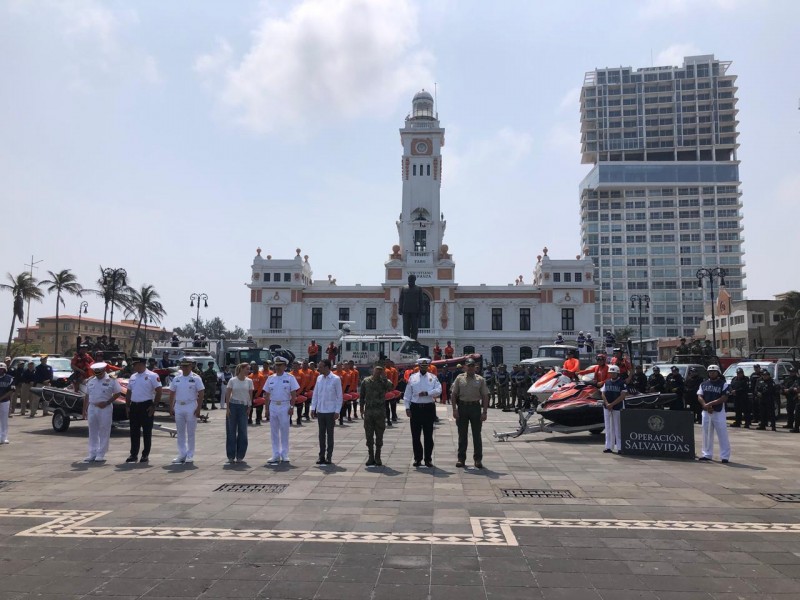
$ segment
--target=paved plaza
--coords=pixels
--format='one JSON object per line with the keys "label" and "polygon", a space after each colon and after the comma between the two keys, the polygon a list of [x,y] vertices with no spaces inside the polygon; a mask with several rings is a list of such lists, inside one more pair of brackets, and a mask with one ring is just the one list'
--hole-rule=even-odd
{"label": "paved plaza", "polygon": [[[290,465],[265,466],[270,453],[269,426],[251,427],[247,464],[224,466],[224,412],[211,411],[211,422],[199,425],[195,465],[170,465],[177,446],[167,432],[155,432],[149,465],[127,463],[127,431],[114,431],[107,464],[83,464],[87,440],[86,423],[73,423],[67,433],[55,434],[46,418],[10,420],[10,445],[0,446],[0,600],[28,598],[250,598],[344,600],[493,599],[758,599],[800,598],[800,503],[779,502],[763,494],[800,494],[799,435],[732,429],[733,456],[730,465],[603,455],[602,436],[536,433],[503,443],[492,440],[490,431],[512,429],[517,416],[491,409],[484,436],[484,470],[455,468],[456,427],[445,407],[440,407],[433,470],[412,468],[410,432],[405,418],[386,432],[383,468],[366,468],[362,421],[337,427],[333,467],[317,467],[317,430],[315,422],[291,429]],[[506,497],[507,490],[547,490],[550,497]],[[244,491],[240,484],[258,484],[257,491]]]}

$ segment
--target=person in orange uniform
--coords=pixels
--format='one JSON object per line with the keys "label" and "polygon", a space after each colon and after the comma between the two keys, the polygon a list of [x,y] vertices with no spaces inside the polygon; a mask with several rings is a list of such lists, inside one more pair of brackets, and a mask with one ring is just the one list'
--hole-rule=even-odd
{"label": "person in orange uniform", "polygon": [[319,374],[316,368],[316,363],[313,361],[304,361],[303,366],[306,376],[306,393],[305,393],[307,400],[303,417],[305,421],[310,421],[310,407],[317,378]]}
{"label": "person in orange uniform", "polygon": [[597,388],[601,388],[605,382],[609,377],[607,359],[606,353],[599,353],[596,358],[595,378],[594,383]]}
{"label": "person in orange uniform", "polygon": [[442,349],[439,345],[439,341],[437,340],[435,345],[433,349],[433,360],[441,360],[442,358]]}
{"label": "person in orange uniform", "polygon": [[296,426],[302,426],[302,416],[304,407],[307,399],[306,394],[306,387],[307,383],[306,378],[306,374],[302,369],[302,364],[300,360],[295,360],[293,364],[290,373],[296,380],[299,387],[295,399],[295,404],[297,411],[297,417]]}
{"label": "person in orange uniform", "polygon": [[353,417],[356,418],[359,412],[362,419],[364,418],[364,403],[359,397],[360,376],[353,360],[349,360],[347,364],[346,372],[349,371],[349,379],[348,383],[349,387],[349,391],[353,396],[352,404],[353,410]]}
{"label": "person in orange uniform", "polygon": [[451,344],[451,341],[447,341],[446,346],[444,350],[445,359],[450,359],[454,357],[454,352],[455,350]]}
{"label": "person in orange uniform", "polygon": [[387,426],[392,428],[393,422],[397,422],[397,402],[401,395],[398,390],[399,378],[399,373],[391,359],[386,359],[384,370],[385,375],[392,384],[392,391],[387,394],[386,412]]}
{"label": "person in orange uniform", "polygon": [[633,375],[633,369],[630,360],[621,347],[614,348],[613,356],[611,362],[612,365],[620,366],[620,378],[626,381]]}
{"label": "person in orange uniform", "polygon": [[567,370],[573,373],[577,374],[580,369],[580,362],[577,356],[577,352],[573,350],[567,350],[567,357],[563,364],[563,370]]}
{"label": "person in orange uniform", "polygon": [[[334,373],[339,379],[341,383],[343,400],[341,411],[340,409],[339,425],[342,426],[345,415],[347,415],[351,397],[346,391],[347,387],[345,380],[347,376],[344,369],[344,363],[338,363],[335,368]],[[348,417],[348,420],[353,420]]]}
{"label": "person in orange uniform", "polygon": [[[250,373],[247,377],[253,381],[254,394],[253,407],[256,413],[256,420],[255,425],[260,426],[262,421],[263,412],[265,401],[262,395],[263,388],[266,382],[268,375],[261,371],[255,361],[250,362]],[[248,425],[253,425],[252,412],[252,408],[248,414]]]}
{"label": "person in orange uniform", "polygon": [[308,357],[308,361],[319,361],[321,352],[321,347],[317,344],[315,340],[311,340],[311,343],[307,346]]}

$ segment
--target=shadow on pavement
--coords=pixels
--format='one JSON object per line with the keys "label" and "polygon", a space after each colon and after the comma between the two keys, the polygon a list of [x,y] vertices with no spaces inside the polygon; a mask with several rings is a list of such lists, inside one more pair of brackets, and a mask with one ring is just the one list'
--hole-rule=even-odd
{"label": "shadow on pavement", "polygon": [[174,473],[177,472],[181,472],[197,470],[199,468],[193,463],[187,464],[168,464],[161,467],[165,471]]}

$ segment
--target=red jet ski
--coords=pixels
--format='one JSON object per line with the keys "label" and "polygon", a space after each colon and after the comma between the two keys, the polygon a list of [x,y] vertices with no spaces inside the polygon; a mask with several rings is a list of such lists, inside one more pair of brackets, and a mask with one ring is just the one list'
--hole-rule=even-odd
{"label": "red jet ski", "polygon": [[[537,411],[542,417],[556,424],[568,427],[579,427],[595,425],[603,426],[604,421],[602,396],[600,390],[594,386],[581,383],[565,384],[538,406]],[[661,408],[674,400],[674,394],[649,393],[645,394],[633,394],[629,392],[624,402],[624,409],[637,408]]]}

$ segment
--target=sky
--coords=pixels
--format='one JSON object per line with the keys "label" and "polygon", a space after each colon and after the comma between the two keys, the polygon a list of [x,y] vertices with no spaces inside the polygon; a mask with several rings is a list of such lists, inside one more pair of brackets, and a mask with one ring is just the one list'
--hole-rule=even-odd
{"label": "sky", "polygon": [[[760,299],[800,286],[800,269],[780,265],[791,250],[800,220],[799,192],[800,3],[793,1],[700,0],[574,1],[387,0],[211,1],[0,0],[0,203],[3,227],[0,275],[21,273],[34,256],[36,278],[47,279],[47,271],[71,269],[85,287],[95,287],[99,266],[126,268],[132,286],[155,285],[168,314],[163,323],[169,330],[195,318],[188,298],[194,291],[209,294],[201,318],[221,317],[229,326],[249,327],[249,269],[257,247],[279,259],[307,253],[316,279],[336,278],[339,284],[377,285],[384,280],[384,262],[398,238],[395,223],[401,207],[400,129],[417,90],[435,88],[441,125],[446,128],[441,206],[448,223],[445,239],[456,262],[456,280],[461,284],[530,282],[537,255],[547,245],[550,257],[572,257],[580,252],[578,184],[591,167],[580,163],[579,91],[586,71],[613,66],[680,65],[685,55],[710,54],[731,62],[738,83],[747,298]],[[0,295],[0,339],[5,340],[11,323],[12,297],[4,291]],[[31,306],[30,320],[55,314],[55,296]],[[102,302],[89,296],[89,317],[103,318]],[[77,314],[79,298],[67,298],[63,314]]]}

